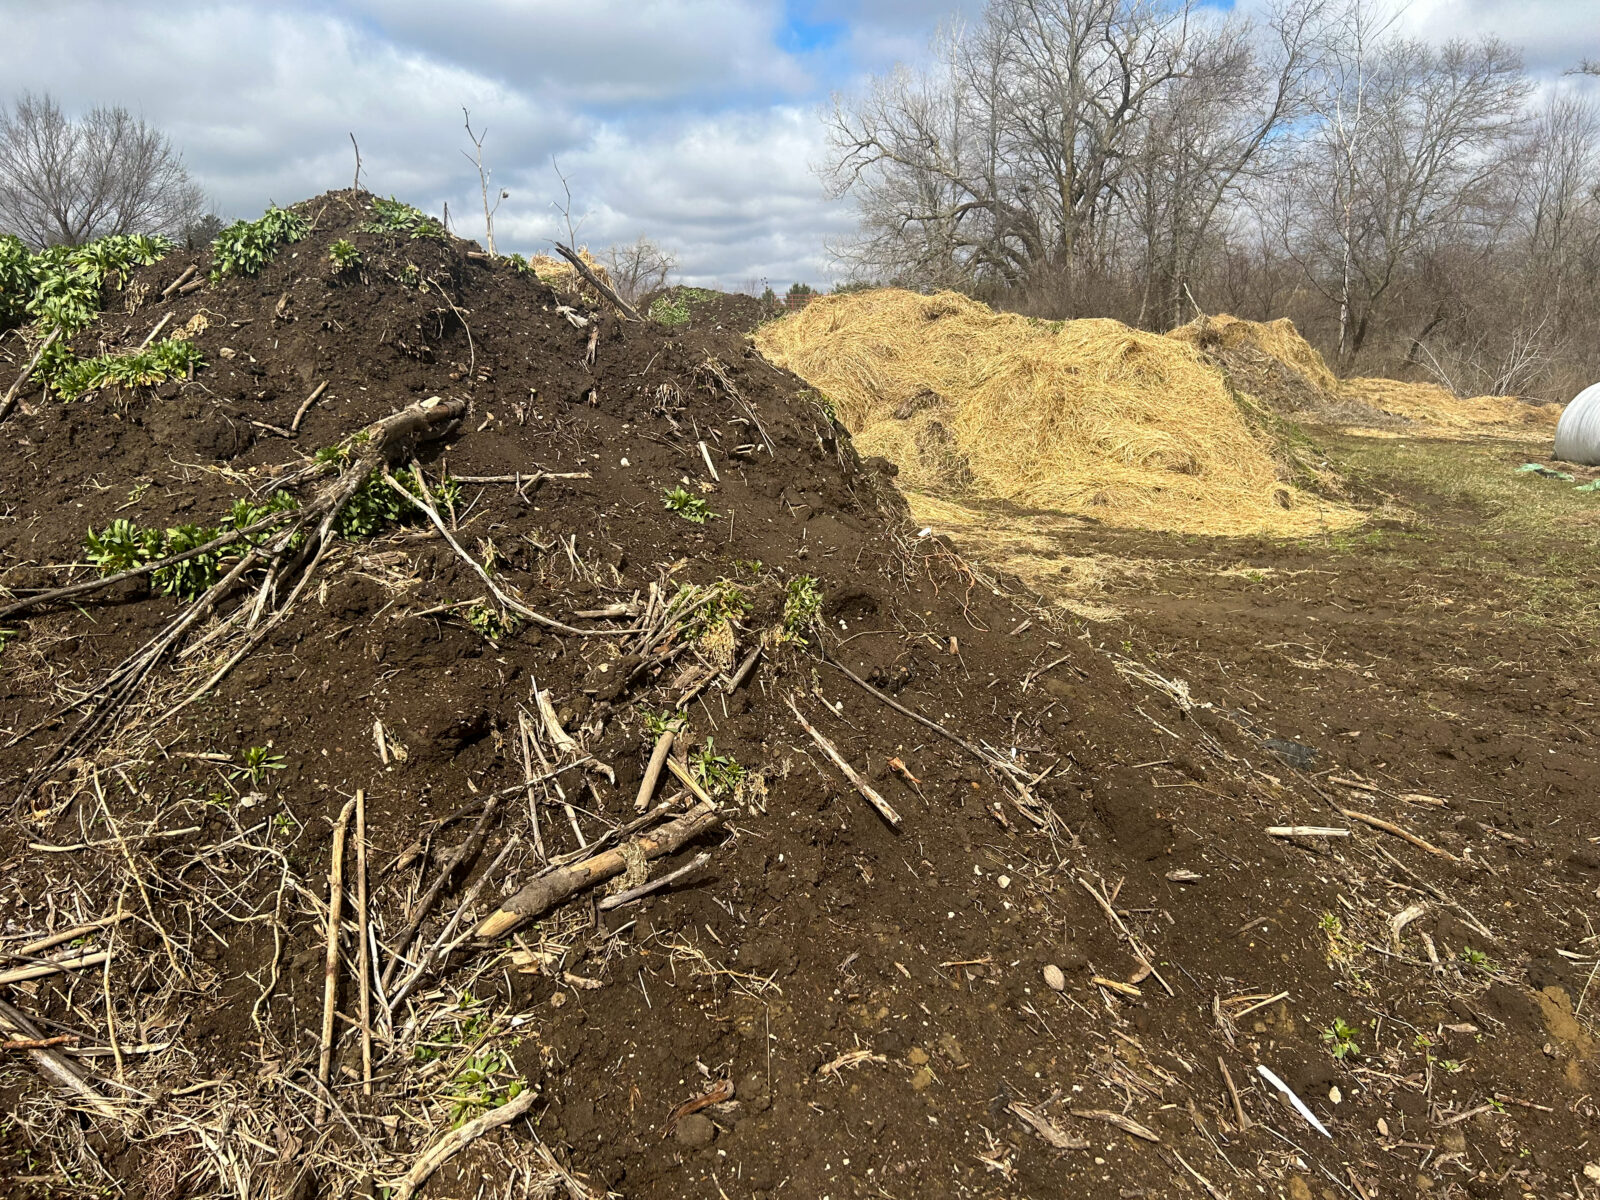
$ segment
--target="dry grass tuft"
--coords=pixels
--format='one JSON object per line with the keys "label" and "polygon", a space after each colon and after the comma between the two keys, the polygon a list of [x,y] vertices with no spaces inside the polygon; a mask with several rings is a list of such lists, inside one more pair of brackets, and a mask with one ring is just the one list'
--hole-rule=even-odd
{"label": "dry grass tuft", "polygon": [[903,486],[950,496],[994,499],[1088,515],[1110,524],[1208,534],[1301,533],[1355,524],[1357,513],[1319,501],[1284,479],[1270,441],[1251,427],[1220,374],[1190,345],[1100,318],[1053,324],[997,312],[952,292],[928,296],[887,289],[827,297],[757,332],[757,345],[768,358],[796,372],[829,398],[864,454],[883,454],[900,467]]}

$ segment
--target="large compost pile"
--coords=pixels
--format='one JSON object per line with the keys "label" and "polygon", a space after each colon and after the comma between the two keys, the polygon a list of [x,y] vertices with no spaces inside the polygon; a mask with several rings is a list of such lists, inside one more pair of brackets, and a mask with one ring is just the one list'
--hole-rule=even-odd
{"label": "large compost pile", "polygon": [[[15,375],[57,328],[0,431],[0,779],[11,817],[0,832],[0,1129],[6,1195],[361,1197],[1187,1196],[1567,1193],[1588,1162],[1592,1048],[1557,980],[1545,909],[1504,905],[1499,841],[1463,851],[1446,801],[1394,795],[1317,749],[1274,738],[1263,713],[1214,710],[1182,683],[1019,605],[904,518],[903,500],[808,388],[721,327],[637,322],[447,236],[414,209],[347,190],[230,229],[211,251],[23,264],[32,279],[92,278],[92,311],[75,320],[30,298],[8,339]],[[1582,905],[1593,850],[1576,829],[1551,834],[1576,864],[1571,903]]]}

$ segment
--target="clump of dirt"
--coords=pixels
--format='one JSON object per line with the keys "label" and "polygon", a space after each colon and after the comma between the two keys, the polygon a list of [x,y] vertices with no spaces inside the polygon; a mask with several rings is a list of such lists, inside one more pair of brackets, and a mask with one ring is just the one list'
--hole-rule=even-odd
{"label": "clump of dirt", "polygon": [[[161,295],[200,255],[175,255],[136,274],[80,343],[106,353],[137,346],[156,325],[186,330],[207,364],[185,379],[59,403],[35,393],[1,429],[0,774],[15,814],[0,835],[5,1036],[35,1043],[0,1060],[10,1195],[120,1189],[130,1196],[504,1194],[682,1196],[1218,1194],[1219,1187],[1388,1194],[1417,1185],[1559,1192],[1585,1165],[1588,1065],[1544,1054],[1544,1016],[1513,944],[1470,959],[1494,884],[1464,853],[1442,861],[1364,824],[1346,842],[1286,844],[1265,829],[1345,821],[1265,748],[1271,731],[1016,601],[906,519],[903,500],[800,381],[761,359],[731,322],[630,323],[453,238],[372,231],[372,198],[344,190],[293,206],[312,228],[257,273]],[[121,544],[137,562],[140,530],[197,555],[94,591],[50,598]],[[1256,1065],[1273,1070],[1336,1136],[1327,1141],[1278,1100]],[[1421,929],[1446,957],[1421,990],[1388,963],[1422,964]],[[1430,808],[1397,817],[1438,842]],[[1394,933],[1391,913],[1413,900],[1427,913]],[[1469,1119],[1474,1152],[1450,1147]],[[201,533],[239,540],[200,552]]]}

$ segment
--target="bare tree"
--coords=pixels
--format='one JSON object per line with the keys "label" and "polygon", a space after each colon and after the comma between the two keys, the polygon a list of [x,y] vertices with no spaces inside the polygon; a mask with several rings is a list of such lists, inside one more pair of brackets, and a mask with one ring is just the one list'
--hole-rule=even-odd
{"label": "bare tree", "polygon": [[1427,248],[1443,239],[1462,237],[1493,217],[1493,188],[1521,129],[1529,86],[1516,51],[1493,39],[1435,46],[1376,33],[1359,25],[1334,60],[1314,131],[1301,145],[1297,170],[1279,199],[1286,249],[1303,263],[1307,281],[1339,305],[1339,358],[1346,363],[1360,352],[1374,320]]}
{"label": "bare tree", "polygon": [[1197,41],[1183,76],[1174,80],[1152,104],[1138,149],[1130,160],[1121,194],[1127,202],[1129,219],[1142,244],[1144,285],[1138,323],[1170,328],[1181,321],[1185,297],[1220,216],[1241,186],[1270,170],[1269,142],[1290,124],[1306,116],[1309,105],[1308,86],[1320,47],[1316,36],[1325,0],[1287,0],[1270,11],[1262,29],[1234,19]]}
{"label": "bare tree", "polygon": [[0,108],[0,231],[11,231],[36,247],[59,244],[74,245],[109,234],[145,233],[178,236],[203,211],[204,199],[166,135],[121,107],[96,107],[79,119],[69,118],[49,95],[22,94],[10,109]]}
{"label": "bare tree", "polygon": [[602,257],[614,287],[621,297],[630,304],[638,304],[643,297],[666,286],[668,279],[677,266],[677,258],[646,235],[641,235],[633,243],[625,244],[616,243],[607,248]]}
{"label": "bare tree", "polygon": [[854,104],[837,100],[829,125],[834,152],[826,174],[837,194],[853,193],[862,209],[866,236],[854,257],[872,272],[944,282],[988,280],[1009,286],[1092,261],[1148,106],[1164,86],[1184,73],[1192,47],[1188,4],[1171,5],[1149,0],[994,0],[979,26],[945,34],[939,69],[918,74],[903,70],[875,80],[867,96]]}
{"label": "bare tree", "polygon": [[[462,154],[475,164],[480,181],[486,228],[486,247],[491,256],[496,255],[494,231],[494,216],[503,200],[509,197],[509,191],[500,188],[491,206],[490,194],[490,177],[492,172],[483,165],[483,147],[487,134],[487,128],[475,134],[470,126],[470,111],[463,105],[464,124],[467,134],[474,147],[474,153],[470,154],[463,150]],[[360,163],[357,151],[357,178],[359,178]]]}
{"label": "bare tree", "polygon": [[993,0],[978,25],[945,33],[935,69],[882,76],[856,101],[836,100],[829,123],[833,156],[824,171],[836,194],[852,193],[861,210],[863,238],[844,255],[856,271],[918,283],[1017,290],[1049,283],[1068,311],[1079,305],[1084,281],[1106,276],[1128,248],[1130,223],[1149,268],[1163,276],[1156,308],[1164,321],[1174,319],[1187,278],[1224,203],[1278,130],[1303,112],[1317,16],[1325,0],[1281,0],[1261,29],[1196,11],[1188,0]]}

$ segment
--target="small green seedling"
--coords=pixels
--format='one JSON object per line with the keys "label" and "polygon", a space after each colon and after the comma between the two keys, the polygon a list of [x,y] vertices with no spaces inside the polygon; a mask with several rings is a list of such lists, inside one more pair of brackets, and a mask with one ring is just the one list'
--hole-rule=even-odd
{"label": "small green seedling", "polygon": [[1336,1018],[1330,1027],[1322,1032],[1322,1039],[1329,1044],[1331,1054],[1337,1059],[1342,1060],[1359,1056],[1359,1047],[1354,1039],[1357,1030],[1340,1018]]}
{"label": "small green seedling", "polygon": [[267,776],[267,772],[287,769],[284,755],[272,753],[270,746],[256,746],[249,748],[242,753],[242,765],[232,771],[230,778],[236,780],[243,778],[248,780],[252,786],[259,787]]}
{"label": "small green seedling", "polygon": [[709,505],[703,497],[694,495],[680,485],[664,492],[664,503],[666,508],[692,523],[703,524],[717,515],[709,509]]}
{"label": "small green seedling", "polygon": [[498,607],[480,599],[467,609],[465,619],[470,627],[491,642],[499,641],[515,633],[520,626],[520,622],[515,615],[504,611]]}
{"label": "small green seedling", "polygon": [[687,720],[681,712],[669,711],[659,713],[644,709],[642,716],[645,730],[652,738],[659,738],[670,730],[675,734],[681,734],[687,727]]}
{"label": "small green seedling", "polygon": [[342,273],[358,270],[362,264],[362,256],[360,250],[348,240],[340,238],[331,244],[329,254],[330,261],[338,272]]}
{"label": "small green seedling", "polygon": [[786,587],[782,623],[784,637],[803,646],[807,644],[804,634],[815,627],[819,619],[823,600],[816,578],[808,575],[801,575],[790,579]]}
{"label": "small green seedling", "polygon": [[1465,947],[1460,952],[1460,957],[1463,963],[1470,967],[1481,969],[1486,973],[1492,974],[1494,970],[1493,964],[1486,952],[1472,947]]}
{"label": "small green seedling", "polygon": [[716,797],[733,793],[738,787],[745,774],[744,768],[730,755],[716,754],[712,737],[707,737],[704,745],[689,756],[692,773],[705,791],[712,796]]}

